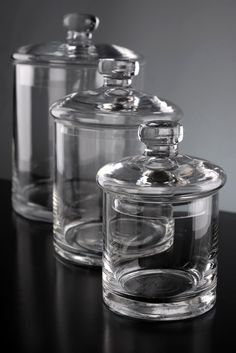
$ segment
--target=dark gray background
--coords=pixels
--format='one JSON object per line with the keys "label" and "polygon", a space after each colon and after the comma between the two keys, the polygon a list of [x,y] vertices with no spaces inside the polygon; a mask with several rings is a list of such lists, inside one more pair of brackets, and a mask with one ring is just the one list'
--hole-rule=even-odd
{"label": "dark gray background", "polygon": [[95,42],[107,42],[129,47],[145,55],[147,64],[146,68],[144,89],[175,102],[184,110],[185,139],[180,148],[186,153],[206,158],[220,164],[228,173],[228,181],[221,195],[221,210],[236,211],[235,196],[236,164],[236,115],[235,111],[236,91],[236,0],[122,0],[118,1],[110,0],[20,0],[16,1],[8,0],[2,6],[0,17],[1,38],[0,103],[1,114],[0,123],[0,177],[10,179],[11,175],[12,94],[12,73],[9,56],[18,47],[24,44],[64,39],[65,32],[61,25],[62,16],[69,12],[89,12],[97,15],[101,21],[100,26],[95,35]]}

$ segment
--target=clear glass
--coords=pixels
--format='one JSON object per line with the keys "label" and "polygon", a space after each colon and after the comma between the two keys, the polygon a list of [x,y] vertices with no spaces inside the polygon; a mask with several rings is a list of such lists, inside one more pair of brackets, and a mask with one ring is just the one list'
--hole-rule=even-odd
{"label": "clear glass", "polygon": [[[48,110],[52,103],[68,94],[82,90],[95,89],[102,86],[103,78],[97,70],[99,57],[126,57],[139,58],[137,54],[127,48],[106,44],[94,45],[92,41],[92,32],[98,27],[99,19],[93,15],[72,13],[64,16],[63,25],[67,32],[67,38],[65,42],[53,42],[23,46],[13,55],[14,63],[14,122],[13,145],[13,185],[12,194],[13,206],[16,212],[29,219],[52,222],[53,156],[52,150],[53,142],[52,122],[49,118]],[[142,85],[142,76],[135,84]],[[144,62],[140,56],[141,63],[143,68]]]}
{"label": "clear glass", "polygon": [[156,97],[149,96],[132,88],[132,77],[138,73],[139,63],[135,60],[102,59],[99,63],[99,71],[104,77],[104,86],[96,90],[89,90],[70,95],[51,106],[51,113],[55,123],[55,181],[53,201],[54,227],[54,244],[56,252],[62,257],[79,264],[98,266],[102,265],[102,194],[96,183],[96,173],[103,165],[126,156],[142,152],[143,148],[138,139],[137,130],[139,123],[145,119],[156,114],[173,118],[181,114],[179,108],[173,104],[162,101]]}
{"label": "clear glass", "polygon": [[104,255],[103,278],[103,295],[105,303],[115,312],[133,317],[154,320],[168,320],[183,319],[202,314],[214,305],[216,298],[217,259],[218,219],[218,198],[217,194],[183,203],[168,204],[155,202],[146,202],[125,196],[121,196],[111,193],[105,193],[104,200]]}
{"label": "clear glass", "polygon": [[99,168],[105,164],[120,158],[125,155],[141,152],[142,148],[137,138],[136,128],[129,128],[94,127],[65,123],[58,121],[55,124],[55,178],[53,202],[54,224],[54,244],[56,252],[65,259],[78,263],[86,265],[101,266],[102,262],[102,193],[96,183],[96,174]]}
{"label": "clear glass", "polygon": [[199,315],[209,310],[214,305],[216,298],[218,225],[218,191],[224,184],[226,179],[223,170],[209,161],[178,153],[178,144],[183,138],[183,126],[177,121],[154,120],[141,124],[138,130],[138,137],[146,146],[143,156],[127,157],[117,162],[106,165],[98,173],[98,183],[104,191],[104,218],[103,295],[105,303],[115,312],[132,317],[154,320],[174,320],[183,319]]}
{"label": "clear glass", "polygon": [[13,143],[13,191],[12,198],[15,211],[25,217],[32,219],[51,222],[52,218],[53,153],[53,123],[49,117],[48,107],[59,98],[77,90],[98,87],[102,84],[102,77],[97,71],[97,67],[76,66],[66,67],[61,67],[46,65],[35,65],[18,63],[14,67],[15,71],[14,88],[14,120]]}

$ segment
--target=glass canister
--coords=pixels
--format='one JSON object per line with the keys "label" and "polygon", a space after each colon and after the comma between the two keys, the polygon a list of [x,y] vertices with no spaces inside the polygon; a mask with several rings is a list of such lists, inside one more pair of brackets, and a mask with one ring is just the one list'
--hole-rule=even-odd
{"label": "glass canister", "polygon": [[145,119],[152,119],[157,116],[167,119],[173,119],[181,116],[181,110],[172,103],[134,90],[132,86],[132,77],[138,73],[139,65],[137,61],[127,60],[101,59],[99,65],[99,71],[104,77],[104,86],[96,90],[88,90],[70,95],[54,104],[51,109],[51,113],[55,121],[55,175],[53,199],[54,229],[54,244],[56,253],[68,260],[85,265],[98,266],[102,265],[102,193],[96,183],[96,173],[104,164],[134,153],[141,153],[142,147],[137,138],[137,127]]}
{"label": "glass canister", "polygon": [[103,278],[103,297],[105,302],[112,311],[120,314],[137,318],[153,320],[175,320],[184,319],[202,314],[212,308],[216,299],[217,269],[218,215],[218,190],[224,185],[226,177],[222,169],[211,162],[178,153],[178,143],[183,139],[183,126],[177,121],[154,120],[140,125],[138,132],[140,140],[147,146],[143,155],[124,158],[117,162],[106,165],[98,173],[98,182],[104,192],[104,233]]}
{"label": "glass canister", "polygon": [[[25,217],[36,220],[52,222],[52,142],[53,138],[52,123],[49,118],[48,110],[50,105],[58,99],[68,94],[79,90],[92,89],[102,86],[103,80],[97,69],[99,58],[107,57],[114,58],[130,58],[139,60],[142,68],[144,63],[143,59],[132,51],[115,45],[103,44],[92,44],[92,32],[97,28],[99,21],[95,16],[83,14],[69,14],[64,16],[63,23],[67,31],[67,41],[63,42],[52,42],[44,44],[23,46],[13,55],[14,71],[14,118],[13,141],[13,189],[12,198],[15,211]],[[137,86],[141,85],[142,78],[136,82]]]}

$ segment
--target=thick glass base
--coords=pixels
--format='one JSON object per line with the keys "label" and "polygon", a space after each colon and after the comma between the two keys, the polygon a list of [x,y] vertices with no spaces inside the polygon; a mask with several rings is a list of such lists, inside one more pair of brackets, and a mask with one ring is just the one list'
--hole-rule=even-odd
{"label": "thick glass base", "polygon": [[93,221],[95,222],[79,223],[69,227],[65,233],[65,236],[63,237],[55,232],[54,237],[54,247],[57,254],[64,259],[79,265],[92,266],[97,266],[102,267],[102,223],[97,221]]}
{"label": "thick glass base", "polygon": [[179,320],[186,319],[200,315],[208,311],[214,306],[216,298],[216,282],[207,288],[197,289],[194,277],[188,273],[183,271],[153,270],[145,270],[127,274],[120,278],[120,286],[123,291],[111,291],[109,287],[106,283],[106,277],[105,275],[103,296],[105,304],[114,312],[123,315],[135,318],[149,320]]}
{"label": "thick glass base", "polygon": [[48,181],[44,181],[37,184],[28,185],[28,186],[20,190],[20,193],[17,192],[13,185],[12,200],[12,205],[14,210],[20,215],[28,219],[33,220],[51,223],[53,222],[52,205],[52,183]]}

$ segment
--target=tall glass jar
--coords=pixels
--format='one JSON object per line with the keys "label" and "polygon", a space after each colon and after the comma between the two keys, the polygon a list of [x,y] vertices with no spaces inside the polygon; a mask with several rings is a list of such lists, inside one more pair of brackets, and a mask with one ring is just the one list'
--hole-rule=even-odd
{"label": "tall glass jar", "polygon": [[141,152],[142,148],[138,140],[136,131],[138,126],[143,120],[157,116],[167,119],[175,119],[181,116],[181,110],[172,103],[134,90],[132,86],[132,77],[138,73],[139,65],[137,61],[127,60],[101,59],[99,66],[99,71],[104,77],[104,86],[96,90],[89,90],[69,95],[52,106],[51,113],[55,121],[55,173],[53,203],[54,223],[54,244],[57,254],[75,263],[96,266],[100,266],[102,262],[102,194],[96,183],[96,174],[99,168],[106,163],[116,160],[124,156]]}
{"label": "tall glass jar", "polygon": [[[92,40],[92,32],[97,28],[99,21],[97,17],[90,15],[69,14],[64,16],[63,23],[67,31],[67,42],[52,42],[44,44],[23,46],[13,55],[14,73],[14,120],[13,143],[13,189],[12,198],[15,211],[25,217],[36,220],[52,222],[52,143],[53,139],[52,122],[49,118],[48,110],[50,105],[58,99],[68,94],[80,90],[99,88],[103,83],[103,79],[97,69],[99,58],[105,57],[116,58],[132,58],[140,61],[142,68],[144,63],[141,57],[130,50],[115,45],[101,44],[93,45]],[[142,77],[136,84],[141,85]]]}
{"label": "tall glass jar", "polygon": [[155,120],[141,125],[139,129],[139,138],[147,146],[143,155],[125,158],[105,166],[98,172],[98,182],[104,191],[104,239],[103,272],[103,297],[105,302],[112,311],[132,317],[153,320],[174,320],[183,319],[199,315],[211,309],[216,299],[217,267],[218,213],[218,190],[224,185],[226,177],[222,169],[210,162],[178,153],[178,143],[183,139],[183,127],[176,121]]}

